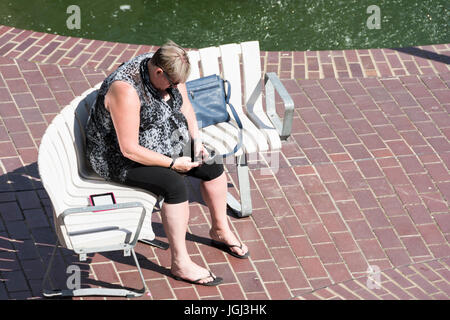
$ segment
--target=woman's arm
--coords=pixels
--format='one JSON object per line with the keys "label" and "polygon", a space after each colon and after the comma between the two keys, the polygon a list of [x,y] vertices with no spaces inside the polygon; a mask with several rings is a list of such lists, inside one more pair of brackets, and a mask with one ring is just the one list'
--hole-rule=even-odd
{"label": "woman's arm", "polygon": [[199,130],[197,121],[193,107],[188,97],[186,86],[183,82],[178,85],[178,88],[182,96],[183,102],[183,104],[181,108],[181,111],[185,117],[188,123],[188,128],[190,135],[192,139],[197,140],[199,137]]}
{"label": "woman's arm", "polygon": [[[173,159],[139,145],[140,106],[140,101],[136,91],[132,86],[125,82],[121,81],[114,81],[105,97],[105,106],[111,115],[122,154],[133,161],[149,166],[156,166],[169,167]],[[190,169],[196,165],[188,165],[186,161],[176,159],[177,163],[173,168],[183,172],[187,169]]]}
{"label": "woman's arm", "polygon": [[204,147],[200,138],[198,124],[196,117],[195,112],[191,103],[188,97],[186,86],[183,82],[177,86],[183,98],[183,104],[181,108],[181,111],[185,117],[188,123],[188,127],[189,133],[191,137],[194,141],[194,152],[196,157],[199,157],[201,152],[203,158],[207,159],[209,155]]}
{"label": "woman's arm", "polygon": [[155,165],[168,167],[173,159],[152,151],[139,145],[140,103],[137,93],[132,86],[125,82],[119,81],[114,81],[105,97],[105,106],[111,115],[116,132],[121,152],[125,157],[142,164],[147,165]]}

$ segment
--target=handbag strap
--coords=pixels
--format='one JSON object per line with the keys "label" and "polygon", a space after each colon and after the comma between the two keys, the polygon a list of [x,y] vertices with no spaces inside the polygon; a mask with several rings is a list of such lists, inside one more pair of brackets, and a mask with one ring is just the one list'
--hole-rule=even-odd
{"label": "handbag strap", "polygon": [[228,85],[227,92],[225,98],[226,103],[229,105],[234,118],[239,128],[238,135],[238,142],[231,152],[222,155],[223,158],[227,157],[227,156],[235,154],[242,146],[243,133],[242,135],[243,128],[242,123],[235,109],[229,100],[231,95],[231,86],[228,80],[223,80],[224,82],[224,87],[226,82]]}

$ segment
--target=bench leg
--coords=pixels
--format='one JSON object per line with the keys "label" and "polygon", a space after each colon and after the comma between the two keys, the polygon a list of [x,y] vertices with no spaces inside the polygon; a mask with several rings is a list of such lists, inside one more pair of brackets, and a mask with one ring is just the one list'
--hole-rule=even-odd
{"label": "bench leg", "polygon": [[252,205],[250,187],[249,174],[246,153],[236,157],[236,162],[238,177],[240,196],[240,204],[229,192],[227,195],[227,203],[230,208],[240,217],[246,217],[251,215],[252,211]]}
{"label": "bench leg", "polygon": [[131,298],[135,297],[139,297],[143,295],[147,289],[147,288],[139,263],[135,253],[134,249],[130,249],[141,280],[143,285],[142,289],[135,290],[131,290],[123,288],[111,289],[113,288],[84,288],[62,289],[52,289],[50,290],[45,288],[46,282],[50,280],[49,274],[52,267],[53,261],[56,254],[57,249],[59,245],[59,241],[57,241],[49,262],[42,284],[43,296],[47,298],[69,297],[84,296],[115,296]]}
{"label": "bench leg", "polygon": [[[139,242],[156,247],[163,250],[167,250],[169,248],[169,244],[160,240],[156,239],[139,239]],[[164,201],[164,197],[160,196],[159,198],[158,196],[157,202],[159,209],[163,209],[162,208]]]}

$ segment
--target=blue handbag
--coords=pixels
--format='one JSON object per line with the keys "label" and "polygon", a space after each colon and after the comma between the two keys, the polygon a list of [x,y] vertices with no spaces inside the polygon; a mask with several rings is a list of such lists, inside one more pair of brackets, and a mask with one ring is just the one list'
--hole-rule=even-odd
{"label": "blue handbag", "polygon": [[[239,129],[238,144],[234,147],[232,152],[222,155],[224,157],[235,153],[242,147],[242,123],[236,111],[230,102],[231,88],[230,83],[217,75],[209,75],[211,76],[204,77],[186,82],[186,87],[189,99],[194,109],[196,116],[199,128],[202,128],[219,123],[230,121],[230,116],[227,110],[227,106],[228,104]],[[225,85],[227,82],[227,92],[225,92]]]}

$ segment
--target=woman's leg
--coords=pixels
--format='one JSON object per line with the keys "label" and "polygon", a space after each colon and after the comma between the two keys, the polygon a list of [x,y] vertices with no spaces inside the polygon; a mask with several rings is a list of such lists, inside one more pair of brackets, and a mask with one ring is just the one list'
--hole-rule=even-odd
{"label": "woman's leg", "polygon": [[186,247],[186,234],[189,216],[189,208],[188,201],[176,204],[170,204],[164,203],[162,209],[162,222],[170,245],[171,255],[171,271],[173,275],[193,281],[200,279],[204,279],[199,283],[205,283],[215,280],[211,277],[209,277],[209,271],[197,265],[191,260]]}
{"label": "woman's leg", "polygon": [[171,270],[173,274],[179,277],[193,281],[203,279],[200,283],[209,282],[213,280],[209,275],[209,271],[199,266],[192,262],[187,251],[186,244],[186,234],[189,215],[189,208],[187,198],[187,192],[183,177],[174,171],[167,168],[141,166],[129,170],[125,184],[145,189],[157,195],[162,195],[165,199],[161,212],[163,224],[170,246],[172,260],[171,263]]}
{"label": "woman's leg", "polygon": [[[221,241],[229,245],[240,245],[240,242],[230,229],[226,212],[227,184],[227,179],[224,171],[219,177],[209,181],[202,181],[200,185],[202,196],[209,209],[211,214],[212,226],[210,232],[210,236],[215,240]],[[242,248],[237,247],[233,247],[230,249],[239,255],[243,255],[248,252],[248,248],[243,243]]]}

